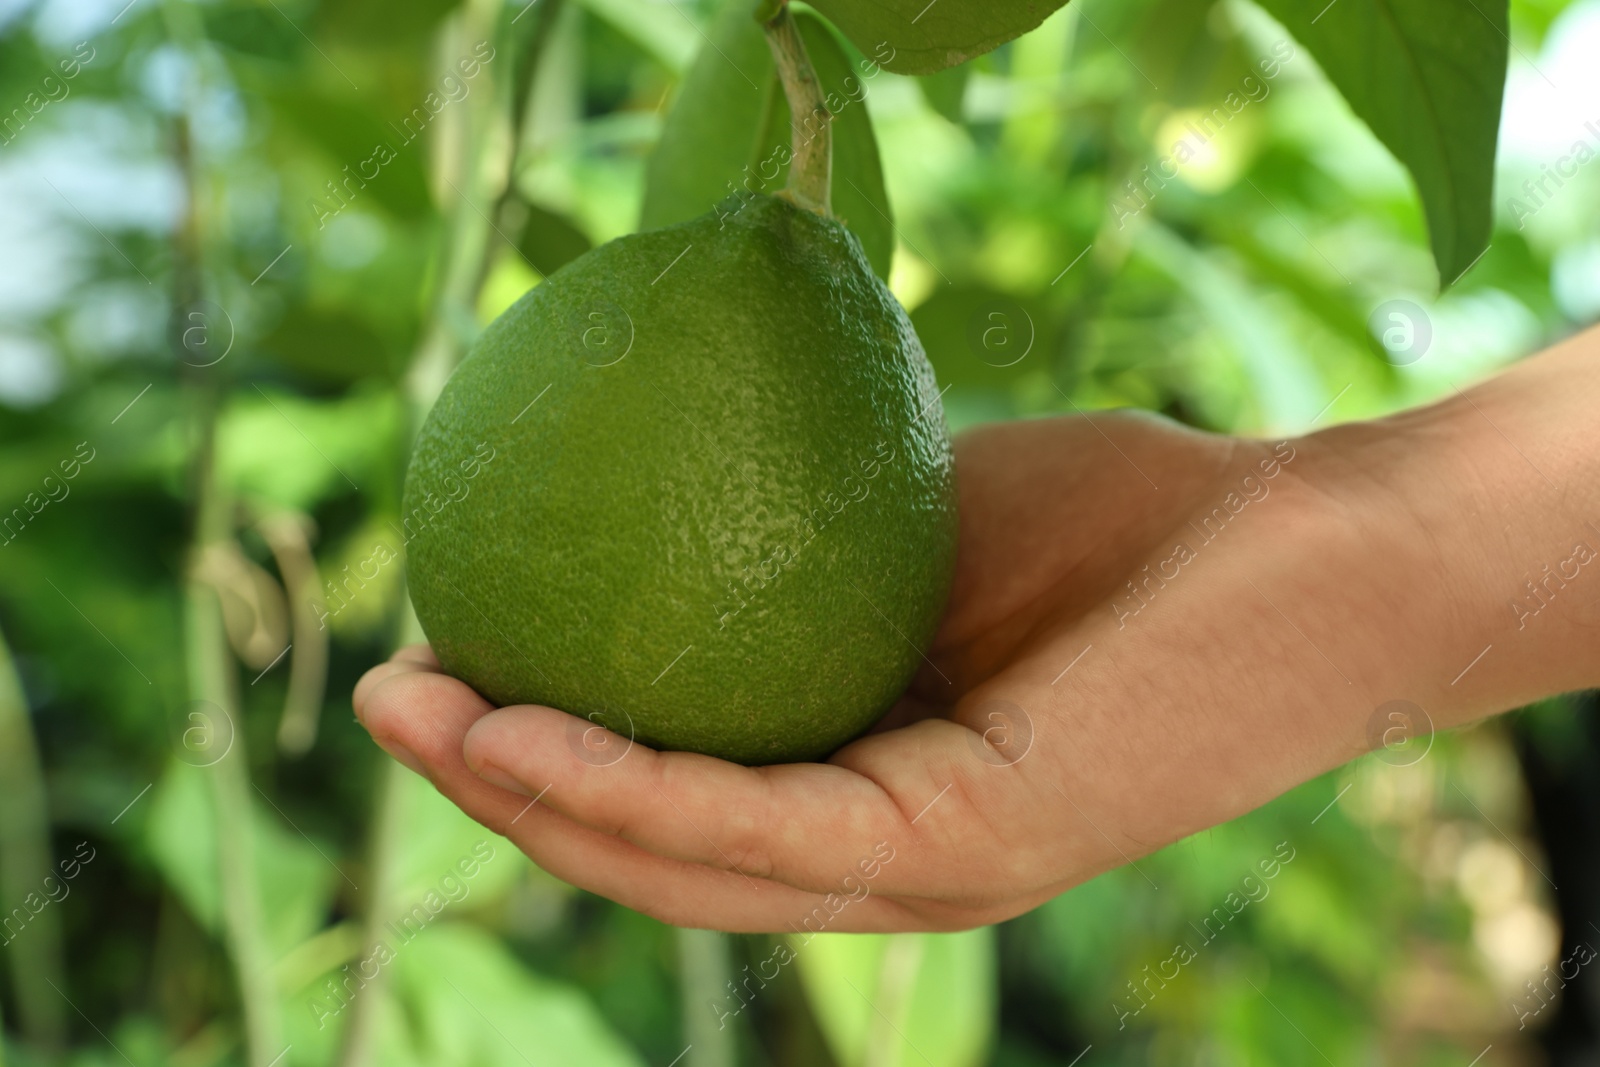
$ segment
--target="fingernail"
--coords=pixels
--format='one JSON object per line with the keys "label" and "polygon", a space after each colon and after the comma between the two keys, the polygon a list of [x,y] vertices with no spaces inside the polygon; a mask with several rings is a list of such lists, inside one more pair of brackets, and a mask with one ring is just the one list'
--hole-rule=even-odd
{"label": "fingernail", "polygon": [[425,779],[429,777],[421,761],[408,749],[392,740],[374,738],[375,742],[389,755],[406,767]]}
{"label": "fingernail", "polygon": [[532,796],[526,788],[504,771],[492,764],[486,763],[476,772],[480,778],[498,787],[523,796]]}

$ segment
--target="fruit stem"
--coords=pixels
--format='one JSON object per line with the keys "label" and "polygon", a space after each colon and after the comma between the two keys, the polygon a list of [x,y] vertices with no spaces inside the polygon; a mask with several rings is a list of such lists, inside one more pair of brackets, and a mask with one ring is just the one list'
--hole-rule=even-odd
{"label": "fruit stem", "polygon": [[791,113],[792,155],[786,188],[782,194],[801,207],[826,217],[831,215],[830,199],[832,170],[831,114],[825,105],[822,89],[787,3],[783,3],[763,25]]}

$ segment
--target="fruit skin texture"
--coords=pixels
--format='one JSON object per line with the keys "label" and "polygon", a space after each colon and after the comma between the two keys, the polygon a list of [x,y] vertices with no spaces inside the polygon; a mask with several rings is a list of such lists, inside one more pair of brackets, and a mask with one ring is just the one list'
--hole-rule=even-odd
{"label": "fruit skin texture", "polygon": [[[569,263],[492,322],[452,377],[421,430],[406,481],[403,520],[414,609],[444,668],[499,705],[537,703],[572,712],[652,747],[696,751],[749,764],[817,760],[864,731],[892,706],[920,665],[950,590],[957,532],[953,461],[932,370],[902,308],[872,272],[856,239],[838,223],[765,196],[676,226],[620,238]],[[588,751],[581,723],[570,740],[591,763],[618,757]]]}

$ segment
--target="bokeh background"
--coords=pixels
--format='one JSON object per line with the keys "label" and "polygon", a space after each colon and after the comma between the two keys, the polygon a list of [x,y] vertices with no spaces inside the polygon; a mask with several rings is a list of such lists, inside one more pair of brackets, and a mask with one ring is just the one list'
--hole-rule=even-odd
{"label": "bokeh background", "polygon": [[[392,536],[411,428],[478,330],[526,289],[586,249],[638,227],[653,149],[716,15],[716,0],[416,0],[0,0],[0,1061],[14,1065],[747,1065],[1575,1064],[1599,1062],[1600,985],[1586,965],[1600,943],[1600,799],[1592,709],[1565,698],[1444,737],[1414,736],[999,927],[954,935],[820,936],[735,1013],[726,983],[770,968],[777,939],[676,931],[558,882],[384,759],[351,717],[352,683],[410,633],[401,562],[374,559]],[[1077,0],[1034,32],[963,67],[921,80],[879,72],[865,97],[893,219],[891,281],[935,361],[951,426],[1133,405],[1216,431],[1282,435],[1440,397],[1600,316],[1600,2],[1516,0],[1491,250],[1442,296],[1411,182],[1282,29],[1245,0]],[[1135,218],[1115,207],[1124,187],[1278,46],[1292,56]],[[1178,943],[1198,947],[1169,980]]]}

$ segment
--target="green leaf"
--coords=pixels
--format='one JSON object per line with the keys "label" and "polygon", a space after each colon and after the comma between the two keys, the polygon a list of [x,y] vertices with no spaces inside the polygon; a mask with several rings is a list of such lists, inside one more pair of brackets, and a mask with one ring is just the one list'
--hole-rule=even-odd
{"label": "green leaf", "polygon": [[538,272],[547,276],[591,249],[593,245],[588,236],[573,222],[565,216],[534,203],[524,201],[526,220],[517,244],[518,250]]}
{"label": "green leaf", "polygon": [[1410,171],[1420,192],[1442,285],[1449,286],[1473,264],[1488,245],[1492,221],[1493,170],[1508,58],[1508,0],[1340,0],[1326,8],[1293,0],[1262,0],[1264,7],[1310,50],[1354,111]]}
{"label": "green leaf", "polygon": [[[1475,262],[1489,244],[1493,167],[1509,48],[1507,0],[1419,0],[1401,5],[1393,0],[1338,0],[1327,6],[1287,0],[1263,0],[1263,4],[1313,53],[1354,110],[1412,174],[1419,189],[1441,278],[1447,286]],[[900,73],[929,74],[958,64],[1036,27],[1062,4],[1044,0],[1009,0],[981,5],[969,0],[885,0],[865,5],[848,0],[816,0],[814,5],[875,62]]]}
{"label": "green leaf", "polygon": [[875,0],[871,4],[853,0],[813,0],[812,5],[829,19],[874,62],[896,73],[930,74],[961,63],[986,52],[1040,25],[1065,0],[900,0]]}
{"label": "green leaf", "polygon": [[380,0],[335,0],[331,3],[322,3],[316,10],[316,28],[331,37],[361,47],[392,44],[408,44],[423,41],[444,16],[459,5],[459,0],[415,0],[403,5],[393,5]]}
{"label": "green leaf", "polygon": [[1324,391],[1316,376],[1316,363],[1276,311],[1221,257],[1206,255],[1163,225],[1152,220],[1139,233],[1137,249],[1193,299],[1194,306],[1210,319],[1219,336],[1227,339],[1251,388],[1257,412],[1257,428],[1266,433],[1298,431],[1311,424],[1323,403]]}
{"label": "green leaf", "polygon": [[[434,210],[425,175],[425,155],[414,124],[406,124],[420,106],[428,89],[418,89],[411,102],[380,113],[354,105],[348,98],[314,90],[306,85],[287,90],[256,73],[243,80],[263,97],[271,116],[270,135],[275,149],[293,159],[285,192],[286,209],[305,221],[315,222],[320,212],[337,212],[343,198],[367,210],[376,208],[402,219],[417,219],[429,216]],[[379,158],[390,158],[370,181],[362,176],[373,173]],[[321,151],[321,158],[304,150],[313,146]],[[392,153],[392,158],[379,153],[380,145]]]}
{"label": "green leaf", "polygon": [[803,986],[830,1047],[842,1067],[863,1067],[882,1064],[909,1067],[973,1067],[983,1061],[992,1036],[996,998],[995,948],[992,928],[980,928],[956,934],[836,935],[823,934],[791,938]]}
{"label": "green leaf", "polygon": [[652,0],[580,0],[588,11],[607,22],[672,71],[679,72],[687,68],[699,44],[701,36],[697,26],[678,2],[662,3]]}
{"label": "green leaf", "polygon": [[1059,350],[1059,329],[1047,302],[1034,297],[1017,298],[987,286],[956,284],[942,286],[910,316],[940,382],[960,390],[992,390],[1009,393],[1024,376],[1051,369],[1051,354]]}
{"label": "green leaf", "polygon": [[[166,881],[198,923],[213,934],[221,930],[221,886],[218,868],[216,811],[205,775],[220,773],[215,767],[194,767],[174,760],[154,791],[146,834],[150,855]],[[325,857],[338,851],[326,842],[321,851],[311,840],[283,824],[280,818],[260,803],[252,803],[253,841],[263,916],[269,946],[280,955],[298,944],[322,925],[341,874]]]}
{"label": "green leaf", "polygon": [[963,65],[937,72],[920,78],[918,83],[927,102],[937,113],[957,124],[962,123],[962,107],[971,68]]}
{"label": "green leaf", "polygon": [[613,1032],[584,993],[532,973],[486,931],[465,924],[447,923],[427,928],[411,941],[396,941],[392,948],[400,1012],[390,1020],[404,1024],[409,1034],[386,1033],[380,1062],[412,1061],[404,1053],[392,1060],[387,1053],[400,1043],[429,1067],[525,1067],[529,1064],[581,1064],[587,1067],[642,1067],[642,1059]]}
{"label": "green leaf", "polygon": [[396,801],[402,807],[407,833],[396,860],[395,883],[400,913],[411,912],[413,905],[426,903],[431,895],[445,900],[451,912],[485,907],[503,898],[517,880],[526,877],[532,865],[528,858],[503,838],[483,828],[420,777],[403,778]]}
{"label": "green leaf", "polygon": [[687,73],[664,125],[659,143],[648,161],[640,227],[648,230],[689,220],[709,211],[733,191],[748,165],[753,170],[781,142],[767,127],[773,99],[779,93],[773,63],[760,28],[753,22],[749,0],[730,0],[708,31],[707,41]]}
{"label": "green leaf", "polygon": [[[782,188],[787,172],[782,149],[789,143],[789,112],[762,29],[754,18],[752,0],[732,0],[722,11],[682,87],[648,167],[641,226],[653,229],[691,219],[712,210],[735,211],[741,190],[772,193]],[[796,21],[832,114],[833,162],[832,196],[834,213],[859,239],[876,274],[888,278],[895,239],[879,153],[865,102],[875,70],[870,63],[852,57],[844,42],[814,13],[795,9]]]}
{"label": "green leaf", "polygon": [[1276,286],[1295,298],[1308,314],[1315,316],[1329,331],[1343,339],[1353,350],[1370,356],[1375,366],[1387,375],[1393,373],[1393,365],[1383,356],[1381,347],[1375,347],[1367,317],[1357,305],[1357,295],[1345,286],[1333,287],[1301,263],[1271,247],[1246,226],[1221,227],[1217,236],[1238,254],[1261,284]]}
{"label": "green leaf", "polygon": [[[795,20],[824,93],[825,103],[832,114],[833,168],[831,192],[833,213],[859,238],[875,273],[886,280],[890,274],[895,237],[877,144],[865,102],[871,83],[855,69],[843,43],[827,24],[811,12],[795,9]],[[779,92],[775,111],[778,118],[775,128],[786,132],[790,119],[788,106]],[[864,72],[871,66],[858,61],[856,65]]]}
{"label": "green leaf", "polygon": [[367,378],[394,376],[396,361],[380,336],[358,316],[340,307],[327,308],[305,305],[292,307],[258,343],[262,352],[281,365],[292,369],[318,384],[349,385]]}
{"label": "green leaf", "polygon": [[393,393],[366,388],[332,401],[320,401],[256,387],[238,392],[218,423],[218,463],[233,487],[283,506],[308,511],[325,498],[356,492],[371,483],[384,456],[384,445],[395,440],[402,414]]}

